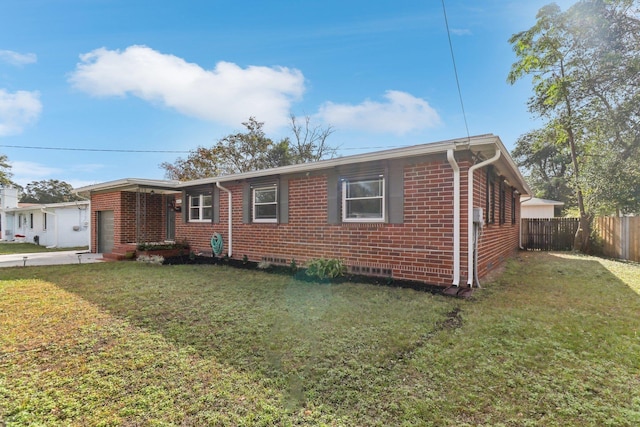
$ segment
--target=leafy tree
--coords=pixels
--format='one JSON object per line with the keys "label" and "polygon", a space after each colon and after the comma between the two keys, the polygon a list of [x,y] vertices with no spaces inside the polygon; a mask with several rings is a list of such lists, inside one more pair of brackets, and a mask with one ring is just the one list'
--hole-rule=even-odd
{"label": "leafy tree", "polygon": [[13,184],[11,180],[12,175],[11,171],[11,166],[8,162],[8,159],[6,155],[0,154],[0,185],[9,185]]}
{"label": "leafy tree", "polygon": [[47,180],[34,181],[26,185],[20,201],[24,203],[39,203],[44,204],[49,203],[70,202],[72,201],[81,200],[78,196],[73,193],[73,188],[69,183],[54,179]]}
{"label": "leafy tree", "polygon": [[22,186],[21,186],[10,179],[13,175],[11,171],[11,166],[8,161],[8,157],[6,155],[0,154],[0,186],[11,186],[18,189],[18,193],[22,194],[23,190]]}
{"label": "leafy tree", "polygon": [[527,171],[527,179],[534,192],[534,196],[546,199],[557,200],[564,202],[565,206],[576,205],[570,185],[571,175],[570,165],[571,161],[570,155],[564,144],[554,143],[557,139],[552,130],[543,128],[529,133],[522,136],[516,141],[516,145],[512,153],[514,159],[520,167]]}
{"label": "leafy tree", "polygon": [[305,119],[304,125],[299,124],[294,116],[291,116],[291,126],[295,139],[294,143],[288,138],[275,142],[266,136],[263,130],[264,123],[250,117],[248,121],[243,123],[246,131],[228,135],[221,139],[213,146],[209,148],[199,146],[190,152],[186,158],[178,158],[174,163],[164,162],[159,166],[164,169],[166,178],[182,181],[259,170],[319,160],[326,157],[335,155],[336,150],[328,146],[326,140],[333,131],[331,128],[311,127],[309,118]]}
{"label": "leafy tree", "polygon": [[[568,155],[563,173],[574,194],[580,215],[580,230],[576,237],[576,247],[586,252],[589,248],[590,222],[594,213],[603,210],[606,205],[631,206],[637,202],[615,198],[633,199],[634,194],[614,190],[632,187],[639,181],[629,170],[640,152],[639,116],[638,107],[640,100],[640,24],[637,4],[632,0],[581,0],[563,13],[555,3],[545,6],[537,13],[537,21],[530,29],[514,35],[510,39],[517,57],[507,79],[512,84],[525,76],[532,76],[533,94],[528,103],[529,111],[546,121],[542,129],[523,136],[519,142],[532,148],[536,155],[544,157],[546,148],[548,156],[558,159],[557,154]],[[536,173],[541,173],[540,160],[531,162],[537,167]],[[607,180],[602,179],[602,173],[606,173]]]}
{"label": "leafy tree", "polygon": [[328,145],[327,140],[330,135],[336,130],[331,126],[323,127],[319,125],[312,125],[310,116],[305,116],[301,124],[293,114],[290,117],[290,127],[295,139],[294,143],[291,148],[291,156],[295,159],[295,163],[302,163],[318,161],[324,158],[332,158],[336,156],[337,152],[337,148]]}

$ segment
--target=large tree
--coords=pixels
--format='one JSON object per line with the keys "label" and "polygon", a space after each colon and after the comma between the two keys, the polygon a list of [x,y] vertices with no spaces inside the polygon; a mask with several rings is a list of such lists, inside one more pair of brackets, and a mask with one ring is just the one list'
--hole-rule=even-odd
{"label": "large tree", "polygon": [[12,175],[11,171],[11,166],[8,162],[8,159],[6,155],[0,154],[0,185],[11,185],[12,183],[11,179]]}
{"label": "large tree", "polygon": [[43,204],[50,203],[71,202],[72,201],[81,200],[77,195],[73,193],[73,186],[66,182],[54,179],[47,180],[34,181],[26,185],[20,201],[24,203],[39,203]]}
{"label": "large tree", "polygon": [[304,124],[300,124],[295,117],[291,115],[291,128],[294,138],[294,143],[288,138],[275,142],[266,136],[263,130],[264,123],[258,121],[252,117],[243,124],[247,131],[231,134],[224,137],[211,147],[204,147],[200,146],[190,152],[186,158],[178,158],[174,163],[164,162],[159,166],[164,169],[166,178],[184,181],[258,170],[306,162],[315,161],[335,155],[336,149],[328,145],[326,140],[333,131],[331,127],[325,128],[317,126],[312,126],[309,118],[305,118]]}
{"label": "large tree", "polygon": [[[564,176],[573,191],[580,215],[580,229],[576,237],[576,248],[588,252],[592,216],[606,205],[630,206],[635,204],[633,192],[612,191],[616,189],[634,188],[638,183],[637,174],[630,173],[640,151],[640,119],[638,109],[640,98],[640,23],[637,3],[632,0],[581,0],[564,12],[555,4],[546,5],[538,12],[536,24],[528,30],[513,35],[510,39],[517,57],[508,76],[508,82],[513,83],[526,76],[532,76],[533,94],[528,103],[529,112],[545,120],[543,127],[520,138],[519,145],[536,148],[535,155],[544,156],[543,149],[551,156],[566,155]],[[627,201],[614,199],[619,194]],[[607,174],[607,180],[602,179],[602,173]]]}

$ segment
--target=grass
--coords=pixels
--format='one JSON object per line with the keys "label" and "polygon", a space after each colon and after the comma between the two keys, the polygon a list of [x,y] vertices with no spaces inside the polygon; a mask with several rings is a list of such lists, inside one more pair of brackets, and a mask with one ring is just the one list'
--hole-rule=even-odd
{"label": "grass", "polygon": [[63,248],[48,248],[34,244],[30,243],[0,243],[0,255],[18,254],[25,253],[53,252],[60,251],[69,251],[74,250],[78,251],[82,250],[86,250],[89,248],[87,246],[83,247]]}
{"label": "grass", "polygon": [[0,284],[0,419],[7,425],[375,425],[492,426],[555,425],[630,426],[640,424],[640,265],[582,256],[525,252],[508,265],[505,272],[469,302],[414,291],[357,284],[324,285],[297,281],[289,277],[215,266],[157,266],[134,263],[118,263],[2,269]]}

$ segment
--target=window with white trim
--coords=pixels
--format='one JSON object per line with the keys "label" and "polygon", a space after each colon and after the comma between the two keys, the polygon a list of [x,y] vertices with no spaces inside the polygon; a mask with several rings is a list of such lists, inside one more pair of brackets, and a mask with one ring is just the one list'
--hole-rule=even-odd
{"label": "window with white trim", "polygon": [[277,222],[277,186],[269,186],[267,187],[258,187],[252,189],[253,212],[253,216],[252,218],[253,222],[273,223]]}
{"label": "window with white trim", "polygon": [[345,222],[381,222],[385,221],[385,180],[383,175],[375,178],[361,179],[346,179],[342,181],[342,220]]}
{"label": "window with white trim", "polygon": [[189,221],[196,222],[201,221],[199,222],[211,221],[213,212],[212,199],[212,195],[208,194],[202,194],[198,195],[193,195],[189,196]]}

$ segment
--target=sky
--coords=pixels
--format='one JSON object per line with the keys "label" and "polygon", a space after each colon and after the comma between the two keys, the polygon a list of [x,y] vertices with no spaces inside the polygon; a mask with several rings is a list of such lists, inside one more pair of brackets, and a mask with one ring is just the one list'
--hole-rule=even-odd
{"label": "sky", "polygon": [[[446,20],[442,0],[288,0],[153,0],[4,0],[0,6],[0,154],[7,155],[14,181],[23,186],[34,181],[58,179],[77,187],[125,178],[164,179],[161,162],[172,162],[199,146],[211,146],[226,135],[244,130],[242,123],[255,116],[273,141],[290,136],[289,116],[310,117],[313,124],[335,129],[327,141],[343,156],[488,133],[497,134],[511,151],[518,137],[539,125],[526,109],[532,86],[527,78],[511,86],[505,79],[516,58],[507,40],[513,34],[532,27],[537,11],[550,1],[528,0],[445,0]],[[574,1],[556,1],[564,11]]]}

